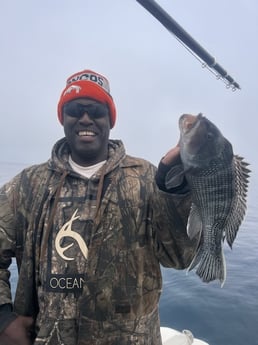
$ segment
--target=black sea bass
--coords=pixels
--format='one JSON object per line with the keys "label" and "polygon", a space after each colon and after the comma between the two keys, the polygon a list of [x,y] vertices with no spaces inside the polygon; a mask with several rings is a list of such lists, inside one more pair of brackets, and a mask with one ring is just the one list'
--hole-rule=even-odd
{"label": "black sea bass", "polygon": [[246,208],[246,201],[249,173],[248,164],[241,157],[234,155],[232,146],[215,125],[201,114],[196,116],[190,115],[182,115],[179,120],[180,136],[180,152],[186,178],[192,191],[193,202],[188,221],[188,226],[187,230],[190,238],[200,233],[200,243],[196,254],[188,269],[190,270],[196,267],[196,273],[206,282],[218,279],[224,284],[226,277],[226,270],[225,261],[222,244],[225,238],[231,248],[234,241],[245,214]]}

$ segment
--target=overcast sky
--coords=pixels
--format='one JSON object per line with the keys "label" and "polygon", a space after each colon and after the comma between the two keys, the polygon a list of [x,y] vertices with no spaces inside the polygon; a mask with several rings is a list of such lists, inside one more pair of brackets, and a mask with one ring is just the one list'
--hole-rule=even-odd
{"label": "overcast sky", "polygon": [[241,86],[241,90],[233,92],[206,69],[151,15],[136,0],[46,0],[42,1],[28,0],[1,1],[0,23],[1,51],[1,115],[0,162],[39,163],[48,159],[54,142],[63,136],[63,130],[57,119],[56,108],[59,97],[68,76],[82,69],[89,68],[104,74],[110,81],[112,94],[116,104],[118,113],[116,126],[111,133],[112,138],[123,139],[129,154],[145,158],[157,164],[160,158],[178,139],[178,117],[184,113],[196,114],[201,112],[217,125],[233,145],[235,152],[245,157],[254,167],[258,165],[257,161],[258,73],[258,0],[157,0],[160,5],[217,60]]}

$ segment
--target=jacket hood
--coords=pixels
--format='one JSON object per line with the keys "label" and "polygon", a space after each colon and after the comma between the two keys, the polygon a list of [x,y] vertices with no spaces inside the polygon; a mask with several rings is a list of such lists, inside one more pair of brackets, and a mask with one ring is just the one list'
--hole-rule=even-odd
{"label": "jacket hood", "polygon": [[[68,144],[66,138],[63,138],[57,141],[52,150],[51,158],[49,161],[49,168],[62,174],[65,172],[68,174],[77,174],[72,169],[69,163],[70,149]],[[126,155],[124,146],[121,140],[109,140],[108,146],[109,146],[108,152],[108,157],[107,161],[105,165],[105,173],[107,174],[113,170],[119,165]]]}

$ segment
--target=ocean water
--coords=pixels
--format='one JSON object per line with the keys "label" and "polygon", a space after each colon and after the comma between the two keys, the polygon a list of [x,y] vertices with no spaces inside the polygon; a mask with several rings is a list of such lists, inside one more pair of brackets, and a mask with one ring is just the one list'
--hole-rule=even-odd
{"label": "ocean water", "polygon": [[203,340],[212,345],[258,345],[258,335],[257,331],[258,323],[258,233],[257,229],[258,221],[258,207],[251,205],[244,222],[239,231],[232,250],[224,246],[227,268],[227,279],[222,289],[219,282],[203,283],[199,277],[192,271],[186,275],[185,271],[174,271],[167,269],[163,269],[163,291],[160,303],[161,325],[171,327],[179,330],[186,329],[191,330],[195,337]]}
{"label": "ocean water", "polygon": [[[161,325],[174,328],[180,331],[187,329],[191,331],[195,337],[203,340],[212,345],[258,345],[258,335],[257,331],[258,325],[258,195],[257,180],[252,175],[250,186],[247,214],[231,250],[225,243],[224,250],[227,266],[227,278],[223,288],[217,281],[206,284],[192,271],[187,274],[183,271],[162,268],[163,276],[163,290],[160,302]],[[24,164],[0,163],[0,185],[7,181],[24,167]],[[11,267],[11,280],[12,290],[14,293],[17,277],[17,270],[14,262]]]}

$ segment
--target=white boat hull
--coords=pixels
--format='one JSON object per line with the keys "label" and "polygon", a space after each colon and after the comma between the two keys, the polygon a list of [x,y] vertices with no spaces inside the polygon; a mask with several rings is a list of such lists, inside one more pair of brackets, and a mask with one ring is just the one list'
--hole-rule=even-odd
{"label": "white boat hull", "polygon": [[187,330],[180,332],[174,329],[166,327],[161,327],[161,329],[162,345],[209,345],[208,343],[203,341],[199,339],[194,338],[191,332]]}

